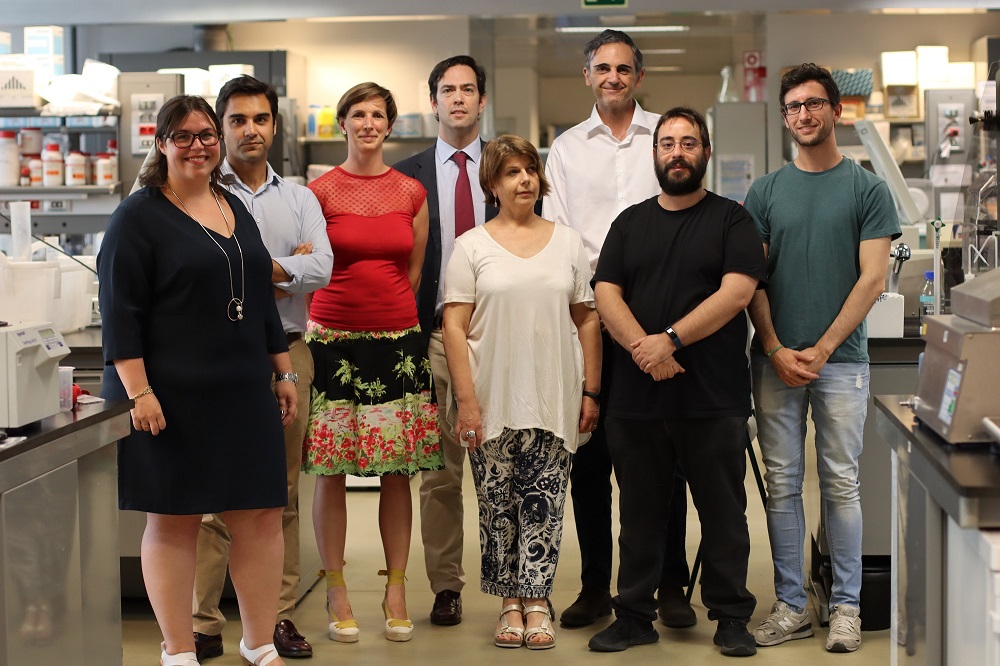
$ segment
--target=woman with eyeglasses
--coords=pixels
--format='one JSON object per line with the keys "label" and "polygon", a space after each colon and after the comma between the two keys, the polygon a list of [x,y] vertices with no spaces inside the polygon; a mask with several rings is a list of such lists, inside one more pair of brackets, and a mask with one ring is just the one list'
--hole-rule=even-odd
{"label": "woman with eyeglasses", "polygon": [[272,643],[283,558],[281,512],[287,501],[282,427],[293,420],[298,407],[285,338],[273,295],[270,258],[254,221],[242,203],[219,186],[220,124],[212,108],[199,96],[178,96],[168,101],[158,113],[155,140],[158,156],[144,165],[138,180],[143,187],[125,199],[113,213],[98,257],[105,366],[103,395],[112,400],[132,399],[132,432],[118,443],[119,508],[148,513],[140,554],[146,590],[163,635],[160,666],[197,666],[191,612],[198,532],[203,513],[221,513],[232,537],[228,567],[238,596],[244,633],[238,649],[245,662],[257,666],[282,666]]}

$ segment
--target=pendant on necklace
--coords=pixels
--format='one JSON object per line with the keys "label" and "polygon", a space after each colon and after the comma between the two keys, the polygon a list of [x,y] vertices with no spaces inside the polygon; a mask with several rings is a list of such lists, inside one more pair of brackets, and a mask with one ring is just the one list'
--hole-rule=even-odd
{"label": "pendant on necklace", "polygon": [[[227,316],[230,321],[240,321],[244,318],[242,300],[234,297],[230,301],[227,305]],[[234,312],[236,316],[233,316]]]}

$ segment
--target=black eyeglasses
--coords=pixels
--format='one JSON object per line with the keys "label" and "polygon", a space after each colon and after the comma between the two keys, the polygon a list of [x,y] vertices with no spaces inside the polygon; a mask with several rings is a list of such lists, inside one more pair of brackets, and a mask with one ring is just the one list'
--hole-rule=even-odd
{"label": "black eyeglasses", "polygon": [[781,110],[784,115],[797,115],[804,106],[810,113],[818,112],[827,104],[831,104],[830,100],[822,98],[811,98],[803,102],[793,102],[782,106]]}
{"label": "black eyeglasses", "polygon": [[678,145],[682,151],[689,153],[694,152],[700,144],[700,142],[691,138],[686,138],[678,142],[668,139],[661,140],[658,144],[659,149],[666,153],[672,153]]}
{"label": "black eyeglasses", "polygon": [[197,134],[184,131],[178,131],[171,134],[168,138],[173,141],[177,148],[187,148],[193,145],[195,138],[199,140],[203,146],[207,147],[219,144],[220,136],[216,130],[205,130]]}

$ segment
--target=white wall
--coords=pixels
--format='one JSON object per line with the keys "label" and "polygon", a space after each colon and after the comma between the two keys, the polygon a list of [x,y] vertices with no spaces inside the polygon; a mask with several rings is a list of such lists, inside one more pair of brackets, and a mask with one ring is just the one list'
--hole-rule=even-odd
{"label": "white wall", "polygon": [[[721,84],[721,78],[717,76],[691,76],[647,73],[636,95],[642,107],[650,112],[661,113],[677,105],[689,106],[703,113],[713,104]],[[595,101],[592,89],[585,83],[581,66],[580,71],[573,76],[541,78],[539,82],[539,119],[543,129],[549,126],[571,126],[583,121],[590,115]]]}
{"label": "white wall", "polygon": [[374,81],[391,90],[396,98],[400,114],[430,111],[426,90],[427,77],[435,64],[451,55],[469,52],[469,25],[466,17],[429,21],[396,21],[329,23],[298,21],[233,24],[231,30],[235,50],[287,50],[306,57],[306,99],[300,100],[300,108],[307,108],[309,104],[327,104],[334,106],[345,91],[357,83]]}
{"label": "white wall", "polygon": [[[538,75],[534,69],[518,67],[498,68],[493,72],[487,74],[492,76],[494,94],[492,98],[488,97],[488,103],[492,105],[496,134],[506,130],[525,138],[537,146],[539,142],[540,129],[538,103],[539,94]],[[513,120],[513,126],[506,126],[505,119]]]}
{"label": "white wall", "polygon": [[777,109],[780,74],[783,68],[809,62],[833,68],[879,68],[881,51],[911,50],[920,45],[948,45],[950,61],[970,61],[971,42],[984,35],[1000,33],[1000,14],[951,15],[945,16],[834,14],[771,14],[766,16],[766,50],[764,57],[768,74],[768,99],[774,109],[769,112],[769,171],[782,166],[781,149],[784,129]]}

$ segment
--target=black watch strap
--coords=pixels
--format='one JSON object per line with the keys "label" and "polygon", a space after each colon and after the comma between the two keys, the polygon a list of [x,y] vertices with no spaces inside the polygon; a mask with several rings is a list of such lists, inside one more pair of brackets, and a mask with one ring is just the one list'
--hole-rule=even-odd
{"label": "black watch strap", "polygon": [[591,391],[583,390],[583,396],[588,397],[595,401],[595,402],[599,404],[601,400],[600,393]]}
{"label": "black watch strap", "polygon": [[668,335],[673,342],[676,349],[680,349],[684,346],[679,336],[673,329],[672,327],[667,327],[664,332]]}

